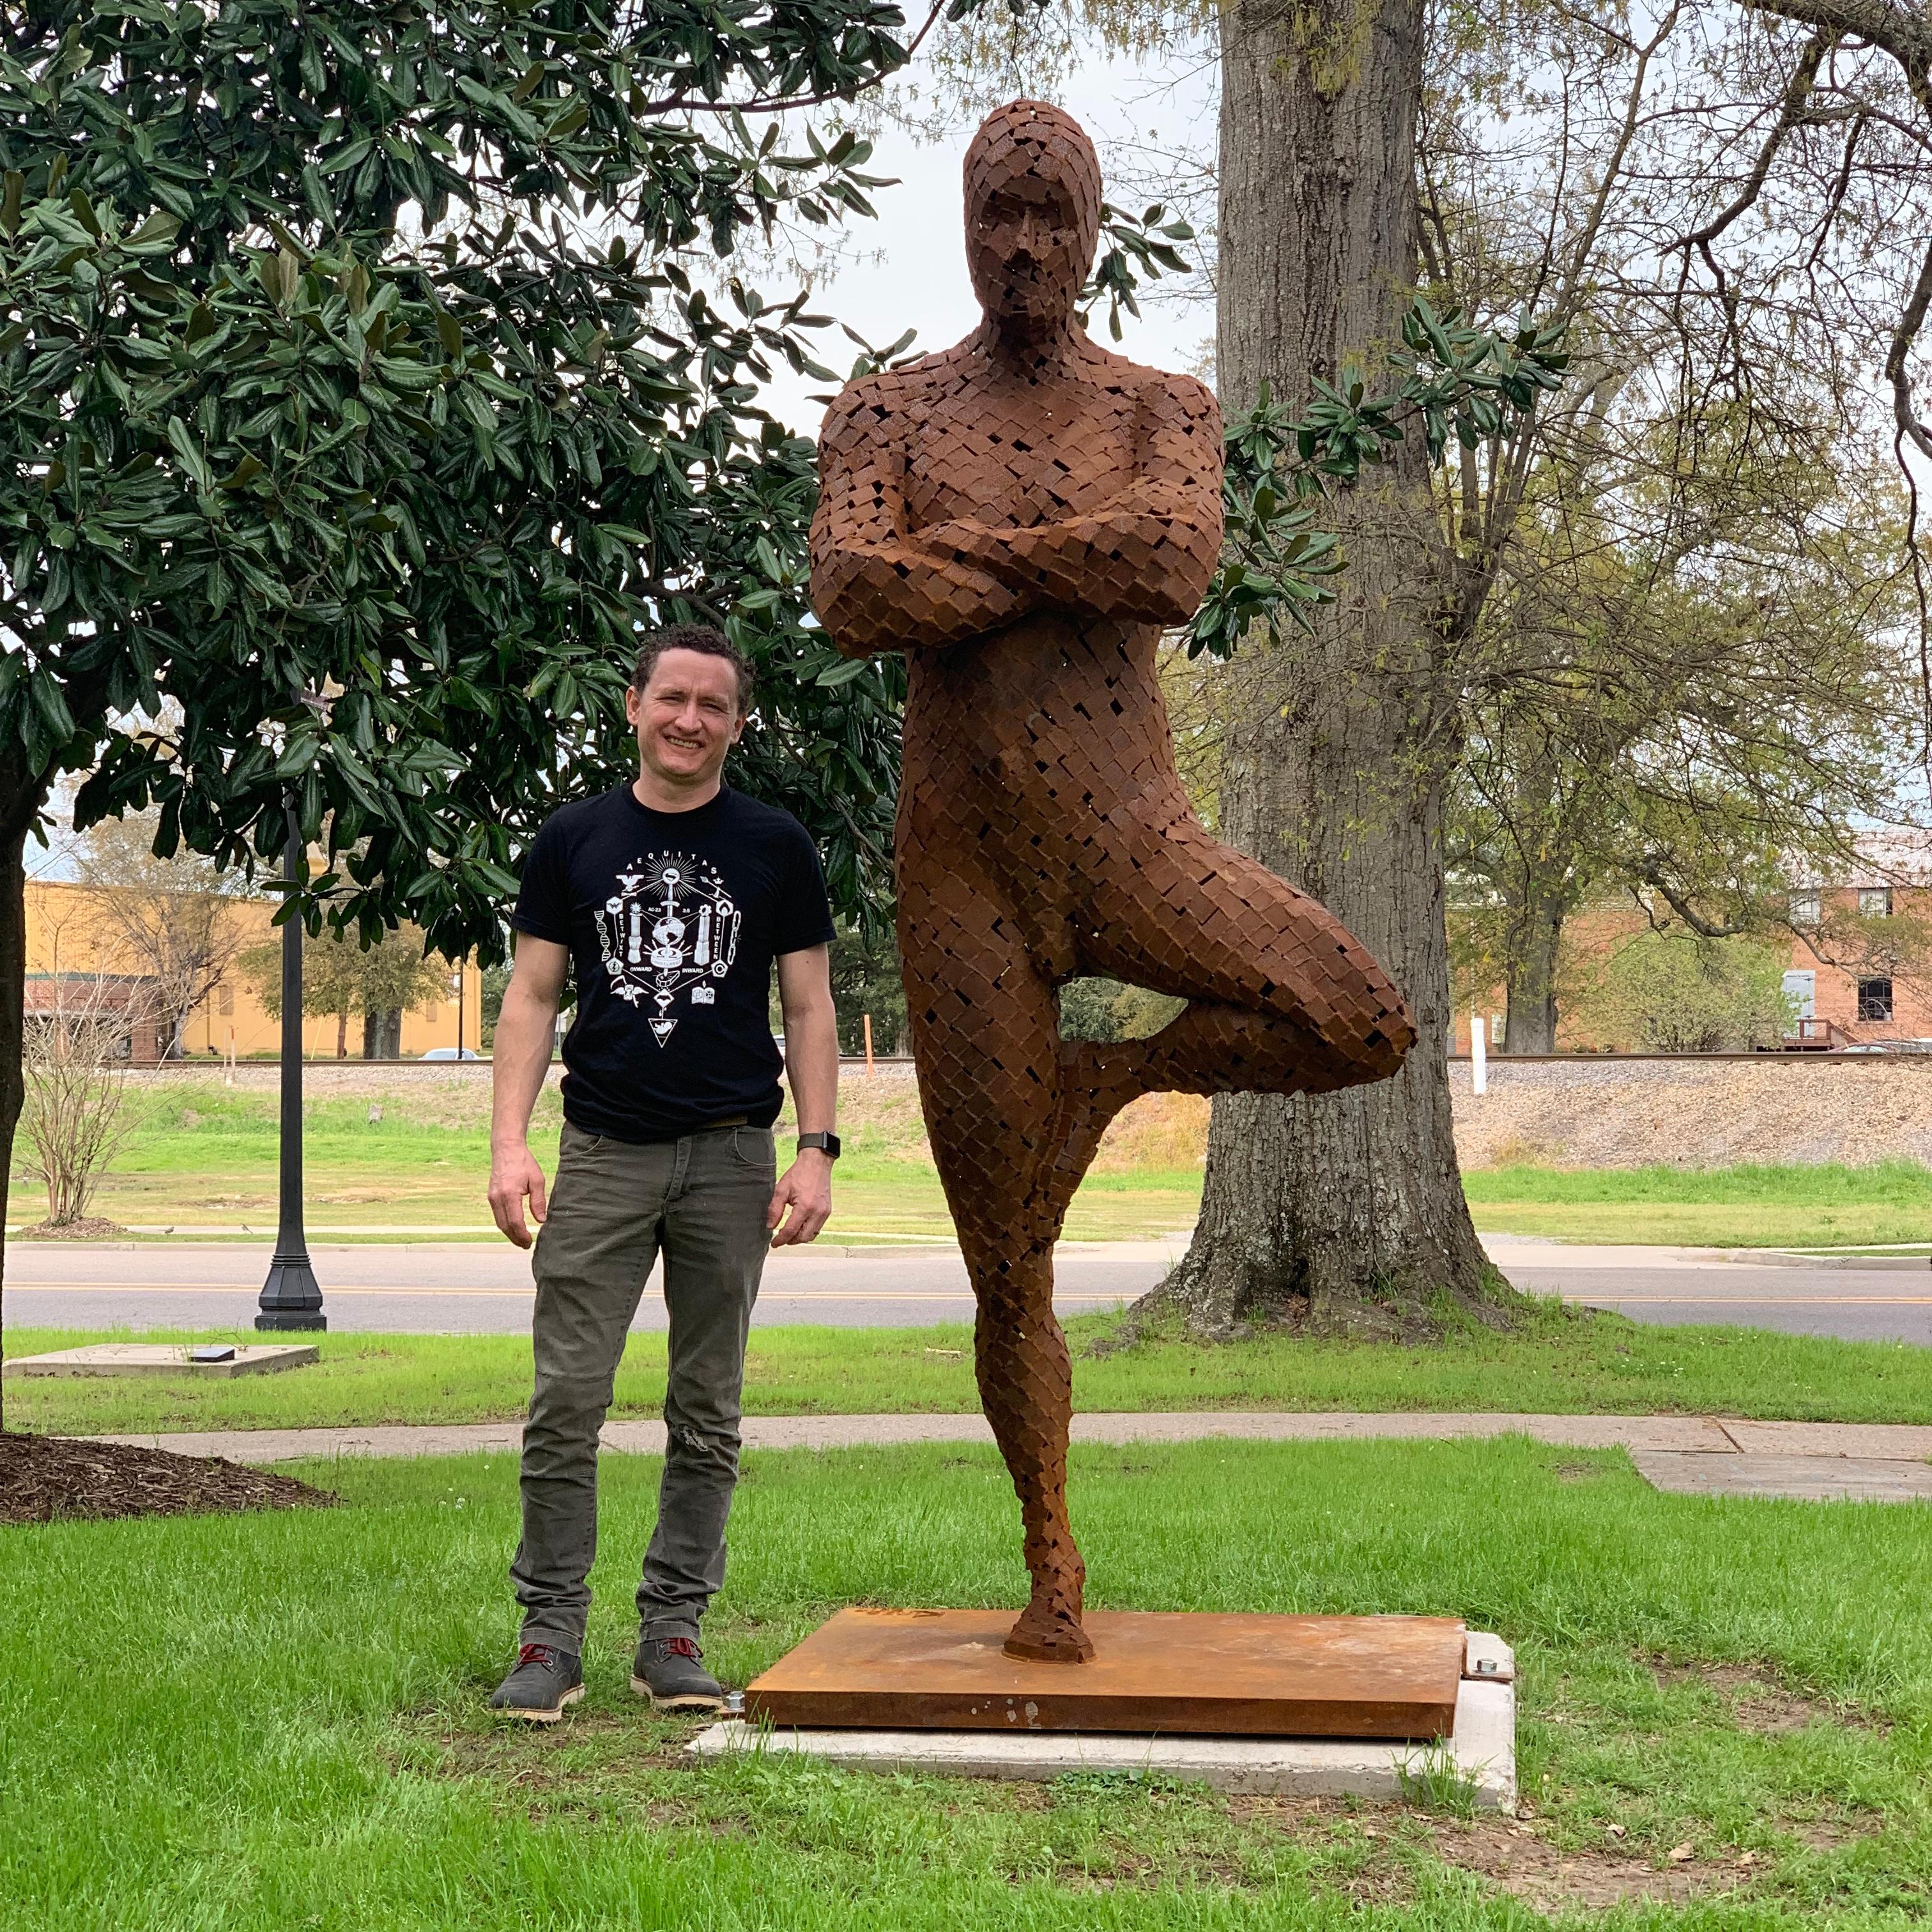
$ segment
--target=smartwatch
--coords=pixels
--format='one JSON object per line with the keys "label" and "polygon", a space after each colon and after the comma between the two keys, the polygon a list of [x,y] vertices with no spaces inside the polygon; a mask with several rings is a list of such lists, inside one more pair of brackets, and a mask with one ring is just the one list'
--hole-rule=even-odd
{"label": "smartwatch", "polygon": [[796,1138],[796,1150],[817,1150],[824,1151],[830,1160],[836,1161],[842,1152],[842,1143],[837,1134],[829,1132],[814,1132],[800,1134]]}

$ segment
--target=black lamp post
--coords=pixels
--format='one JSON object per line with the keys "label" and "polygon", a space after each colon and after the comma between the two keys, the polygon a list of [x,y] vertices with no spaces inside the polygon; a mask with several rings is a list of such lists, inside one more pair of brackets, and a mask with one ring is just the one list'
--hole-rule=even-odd
{"label": "black lamp post", "polygon": [[[260,1296],[255,1326],[258,1330],[323,1330],[327,1328],[322,1294],[314,1276],[306,1246],[303,1203],[302,1023],[302,920],[292,914],[284,925],[282,960],[279,1226],[276,1246]],[[292,796],[284,801],[287,830],[284,865],[284,878],[292,886],[300,884],[304,855],[298,814]]]}

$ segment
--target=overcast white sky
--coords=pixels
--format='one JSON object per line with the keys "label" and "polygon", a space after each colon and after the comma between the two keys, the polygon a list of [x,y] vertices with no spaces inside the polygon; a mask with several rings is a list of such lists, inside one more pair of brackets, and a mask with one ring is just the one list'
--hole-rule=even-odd
{"label": "overcast white sky", "polygon": [[[815,307],[848,323],[875,347],[887,345],[908,326],[916,328],[916,351],[942,350],[968,333],[979,318],[964,263],[962,166],[972,128],[963,126],[944,141],[922,142],[890,120],[880,130],[868,172],[899,179],[873,196],[879,218],[850,224],[856,254],[820,282]],[[1110,145],[1147,140],[1214,148],[1212,77],[1196,63],[1172,67],[1096,59],[1052,97],[1082,121],[1106,158]],[[1140,319],[1123,314],[1122,350],[1140,361],[1174,369],[1194,367],[1213,331],[1212,313],[1204,304],[1143,301]],[[824,406],[808,399],[827,386],[787,372],[770,390],[767,406],[797,429],[816,434]],[[834,330],[821,358],[842,371],[857,351]],[[1110,179],[1108,196],[1128,206],[1135,200]],[[1094,316],[1096,335],[1106,341],[1105,309]],[[768,278],[760,284],[776,296],[783,284]]]}

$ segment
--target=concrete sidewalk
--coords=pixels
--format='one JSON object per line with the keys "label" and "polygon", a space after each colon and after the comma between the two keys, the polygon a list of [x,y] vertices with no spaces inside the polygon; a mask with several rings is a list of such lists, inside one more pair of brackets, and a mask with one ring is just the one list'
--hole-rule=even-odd
{"label": "concrete sidewalk", "polygon": [[[1076,1444],[1169,1444],[1217,1438],[1269,1441],[1448,1440],[1522,1435],[1556,1446],[1586,1449],[1622,1448],[1654,1486],[1676,1492],[1894,1501],[1932,1496],[1932,1426],[1839,1424],[1693,1417],[1411,1413],[1201,1412],[1082,1414],[1072,1419]],[[466,1425],[403,1425],[110,1436],[101,1439],[254,1464],[350,1456],[403,1457],[518,1450],[520,1422]],[[982,1415],[964,1414],[746,1418],[742,1431],[748,1449],[826,1449],[931,1443],[992,1444],[992,1433]],[[612,1451],[661,1454],[665,1438],[662,1421],[640,1420],[607,1423],[602,1445]]]}

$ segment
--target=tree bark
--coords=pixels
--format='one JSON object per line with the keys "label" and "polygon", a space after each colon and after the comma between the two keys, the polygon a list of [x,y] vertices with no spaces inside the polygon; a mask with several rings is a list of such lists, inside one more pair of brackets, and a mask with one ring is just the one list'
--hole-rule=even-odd
{"label": "tree bark", "polygon": [[[26,944],[24,848],[26,839],[46,793],[46,784],[32,778],[12,758],[0,758],[0,1343],[4,1343],[5,1229],[15,1138],[24,1100],[23,1055]],[[0,1399],[0,1430],[4,1428],[4,1399]]]}
{"label": "tree bark", "polygon": [[1504,1052],[1507,1054],[1546,1054],[1555,1052],[1558,1014],[1556,989],[1558,950],[1568,908],[1567,895],[1559,888],[1553,891],[1532,876],[1528,880],[1515,924],[1507,983]]}
{"label": "tree bark", "polygon": [[[1377,954],[1404,992],[1421,1037],[1395,1078],[1330,1096],[1229,1096],[1214,1102],[1202,1216],[1186,1258],[1158,1293],[1198,1334],[1217,1336],[1271,1317],[1357,1327],[1369,1308],[1442,1293],[1480,1300],[1489,1279],[1461,1190],[1453,1136],[1446,1059],[1450,1017],[1444,910],[1444,784],[1456,748],[1453,712],[1439,670],[1444,598],[1422,449],[1412,436],[1390,465],[1331,506],[1348,560],[1337,604],[1318,613],[1312,637],[1247,643],[1227,674],[1222,835],[1322,899]],[[1414,148],[1424,39],[1422,0],[1240,0],[1222,10],[1218,376],[1225,410],[1251,405],[1264,384],[1291,404],[1310,400],[1316,376],[1338,383],[1353,364],[1376,386],[1413,291],[1418,248]]]}

